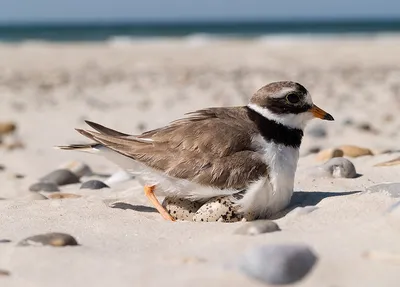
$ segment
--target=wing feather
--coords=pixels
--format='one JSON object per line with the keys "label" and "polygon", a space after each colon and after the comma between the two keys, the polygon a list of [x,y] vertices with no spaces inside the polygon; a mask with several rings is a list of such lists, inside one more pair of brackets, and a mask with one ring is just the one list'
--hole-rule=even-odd
{"label": "wing feather", "polygon": [[[176,121],[165,127],[147,132],[137,136],[127,135],[92,122],[87,123],[98,132],[78,130],[83,135],[121,154],[143,163],[152,168],[163,172],[172,177],[189,180],[199,184],[222,188],[242,189],[251,182],[255,181],[259,178],[268,174],[268,168],[258,153],[250,148],[252,139],[255,129],[251,121],[246,120],[246,114],[244,109],[234,108],[213,108],[189,113],[187,117]],[[237,117],[242,117],[242,121],[237,121]]]}

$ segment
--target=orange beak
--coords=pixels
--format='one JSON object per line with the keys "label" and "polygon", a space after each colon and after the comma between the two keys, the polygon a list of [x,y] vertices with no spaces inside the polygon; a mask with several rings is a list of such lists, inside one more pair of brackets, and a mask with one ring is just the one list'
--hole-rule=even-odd
{"label": "orange beak", "polygon": [[314,117],[319,118],[324,120],[333,121],[334,119],[331,115],[314,104],[310,110],[309,110],[313,115]]}

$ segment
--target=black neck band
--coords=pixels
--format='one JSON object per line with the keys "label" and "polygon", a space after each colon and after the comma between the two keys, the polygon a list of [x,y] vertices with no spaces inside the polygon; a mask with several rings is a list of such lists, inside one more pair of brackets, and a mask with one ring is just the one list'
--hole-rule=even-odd
{"label": "black neck band", "polygon": [[255,123],[262,136],[266,141],[284,145],[296,148],[299,148],[300,146],[303,135],[303,130],[299,129],[287,127],[273,120],[268,119],[258,113],[250,108],[246,106],[249,119]]}

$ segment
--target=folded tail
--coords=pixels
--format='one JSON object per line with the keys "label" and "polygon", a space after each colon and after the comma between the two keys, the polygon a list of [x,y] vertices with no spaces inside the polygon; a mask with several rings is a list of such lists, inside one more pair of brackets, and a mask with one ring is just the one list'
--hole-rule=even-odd
{"label": "folded tail", "polygon": [[[54,148],[65,150],[73,150],[92,153],[95,153],[99,151],[101,147],[104,147],[104,142],[108,143],[111,139],[110,145],[115,141],[123,141],[123,139],[128,139],[129,135],[103,126],[99,124],[89,121],[84,121],[91,127],[100,133],[97,133],[79,129],[75,129],[83,135],[97,142],[88,144],[74,144],[62,146],[57,146]],[[145,140],[141,140],[145,142]]]}
{"label": "folded tail", "polygon": [[102,145],[98,143],[94,143],[90,144],[74,144],[62,146],[58,146],[54,147],[57,149],[66,150],[73,150],[91,153],[96,153]]}

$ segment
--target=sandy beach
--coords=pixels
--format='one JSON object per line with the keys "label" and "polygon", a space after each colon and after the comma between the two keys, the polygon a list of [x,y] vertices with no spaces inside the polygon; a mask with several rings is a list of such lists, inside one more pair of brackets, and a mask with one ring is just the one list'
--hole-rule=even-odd
{"label": "sandy beach", "polygon": [[[319,259],[297,286],[355,287],[398,286],[400,277],[400,206],[393,206],[400,200],[400,159],[400,60],[399,56],[400,36],[384,35],[367,38],[286,38],[272,37],[255,40],[210,40],[198,39],[95,43],[48,43],[36,42],[0,44],[0,124],[12,123],[17,128],[0,133],[0,269],[0,286],[189,286],[266,286],[263,282],[247,275],[240,266],[247,251],[264,245],[287,244],[306,244]],[[206,107],[245,105],[253,93],[265,84],[282,80],[298,81],[309,90],[316,104],[334,116],[335,122],[313,120],[305,130],[295,182],[295,191],[290,208],[274,218],[281,231],[252,236],[234,233],[247,222],[228,223],[167,222],[152,208],[136,179],[108,181],[109,188],[97,190],[80,189],[81,183],[91,179],[106,180],[120,168],[103,158],[93,155],[52,149],[57,145],[88,142],[73,129],[86,127],[83,120],[91,120],[123,132],[135,134],[164,125],[188,112]],[[71,162],[82,162],[89,166],[95,175],[84,174],[78,183],[59,186],[61,192],[80,196],[62,199],[51,198],[52,192],[34,192],[29,189],[42,177]],[[320,156],[319,150],[339,148],[345,144],[358,147],[355,158],[345,151],[343,156],[354,164],[357,174],[354,178],[334,177],[323,168],[332,155]],[[19,242],[28,237],[49,232],[61,232],[73,236],[80,245],[60,248],[49,246],[18,246]],[[371,188],[384,182],[389,185]]]}

